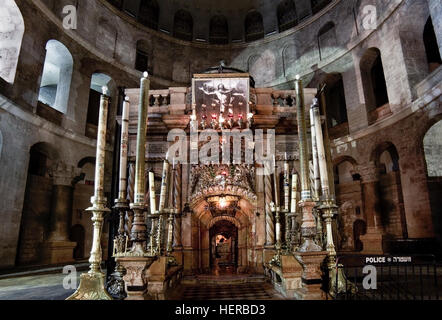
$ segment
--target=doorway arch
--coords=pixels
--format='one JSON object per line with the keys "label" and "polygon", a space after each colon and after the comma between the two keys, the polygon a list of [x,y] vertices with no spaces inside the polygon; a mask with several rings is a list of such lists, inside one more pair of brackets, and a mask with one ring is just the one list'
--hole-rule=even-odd
{"label": "doorway arch", "polygon": [[212,272],[216,274],[225,273],[235,273],[238,265],[238,228],[235,224],[228,220],[223,219],[218,221],[209,229],[210,251],[210,265]]}

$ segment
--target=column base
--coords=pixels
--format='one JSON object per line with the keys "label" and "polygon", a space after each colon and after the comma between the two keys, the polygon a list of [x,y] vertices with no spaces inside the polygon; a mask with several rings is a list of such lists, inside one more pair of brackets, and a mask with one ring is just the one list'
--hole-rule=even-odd
{"label": "column base", "polygon": [[168,263],[169,257],[162,256],[151,265],[151,267],[146,270],[147,288],[147,293],[150,299],[155,300],[166,300],[170,291],[180,283],[182,278],[183,268],[182,266],[169,266]]}
{"label": "column base", "polygon": [[266,268],[265,274],[270,278],[273,285],[275,289],[285,297],[289,299],[294,299],[296,291],[302,288],[302,276],[303,270],[302,266],[299,261],[297,261],[293,255],[281,255],[281,267],[268,264],[264,267]]}
{"label": "column base", "polygon": [[76,242],[64,241],[50,241],[43,243],[42,258],[42,264],[58,264],[72,262],[74,261],[73,255],[74,249],[77,244]]}
{"label": "column base", "polygon": [[323,251],[319,252],[295,252],[296,259],[300,262],[303,267],[302,282],[302,288],[295,291],[294,295],[296,299],[301,300],[325,300],[327,296],[325,292],[321,289],[322,285],[322,280],[323,274],[321,268],[323,262],[327,255],[327,251]]}
{"label": "column base", "polygon": [[264,247],[263,254],[263,263],[264,265],[269,263],[272,260],[276,253],[276,250],[274,245],[267,245]]}
{"label": "column base", "polygon": [[154,257],[119,257],[115,260],[126,269],[126,273],[123,277],[125,284],[125,290],[127,294],[127,298],[124,300],[147,300],[147,292],[146,269],[150,267],[156,258]]}
{"label": "column base", "polygon": [[383,248],[383,235],[375,229],[370,230],[369,228],[367,232],[365,235],[360,236],[360,240],[362,241],[363,245],[363,249],[362,254],[382,254],[384,253]]}
{"label": "column base", "polygon": [[80,284],[76,292],[65,300],[112,300],[112,297],[108,293],[105,288],[105,275],[101,273],[95,273],[91,274],[89,273],[85,273],[80,276]]}

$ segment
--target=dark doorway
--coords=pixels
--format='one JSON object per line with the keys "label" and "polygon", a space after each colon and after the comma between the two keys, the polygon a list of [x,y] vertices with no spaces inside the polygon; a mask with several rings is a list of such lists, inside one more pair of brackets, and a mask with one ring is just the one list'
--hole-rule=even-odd
{"label": "dark doorway", "polygon": [[79,260],[84,259],[85,236],[85,230],[83,226],[77,224],[71,228],[70,237],[70,241],[78,243],[74,249],[74,258],[75,260]]}
{"label": "dark doorway", "polygon": [[210,263],[212,272],[216,274],[225,273],[235,273],[238,263],[238,229],[232,222],[225,220],[223,220],[218,222],[211,228],[209,234],[210,238]]}

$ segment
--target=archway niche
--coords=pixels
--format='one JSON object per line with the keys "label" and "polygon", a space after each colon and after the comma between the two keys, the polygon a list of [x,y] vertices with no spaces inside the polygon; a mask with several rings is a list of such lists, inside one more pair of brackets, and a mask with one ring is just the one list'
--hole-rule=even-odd
{"label": "archway niche", "polygon": [[442,120],[440,120],[429,129],[426,134],[423,141],[427,172],[427,182],[434,227],[440,242],[442,242],[442,164],[441,160],[442,148]]}
{"label": "archway niche", "polygon": [[387,89],[381,54],[380,50],[376,48],[370,48],[365,52],[360,61],[360,69],[364,92],[366,107],[370,123],[374,122],[378,119],[377,115],[372,114],[376,109],[384,107],[389,104],[389,99]]}
{"label": "archway niche", "polygon": [[337,204],[339,208],[337,220],[337,228],[338,232],[337,239],[337,247],[339,251],[358,251],[360,243],[359,236],[362,235],[359,230],[357,221],[360,220],[365,223],[362,210],[362,191],[361,182],[359,176],[356,171],[357,162],[352,158],[348,157],[344,157],[338,161],[334,168],[335,174],[336,196]]}
{"label": "archway niche", "polygon": [[46,45],[46,54],[43,71],[41,79],[39,95],[38,100],[42,103],[64,114],[68,113],[67,112],[73,68],[73,58],[71,54],[64,44],[56,40],[49,40]]}
{"label": "archway niche", "polygon": [[442,62],[436,35],[435,33],[432,19],[429,17],[426,23],[423,36],[425,48],[429,71],[430,73],[437,69],[442,63]]}
{"label": "archway niche", "polygon": [[193,39],[193,18],[191,14],[187,11],[185,10],[178,10],[175,14],[174,18],[173,33],[174,37],[176,37],[180,39],[188,41],[192,41]]}
{"label": "archway niche", "polygon": [[264,30],[263,17],[258,11],[254,10],[250,12],[246,15],[245,22],[245,38],[246,42],[249,42],[257,40],[264,38]]}
{"label": "archway niche", "polygon": [[288,30],[292,28],[298,24],[298,19],[295,5],[293,1],[294,0],[284,0],[278,5],[277,10],[277,14],[279,31],[282,32]]}
{"label": "archway niche", "polygon": [[381,222],[387,237],[393,239],[404,239],[408,238],[403,196],[399,160],[399,156],[396,147],[391,143],[387,142],[378,146],[375,152],[375,162],[379,171],[379,201],[378,205],[380,214]]}
{"label": "archway niche", "polygon": [[219,220],[209,229],[210,253],[210,266],[213,273],[218,274],[226,272],[227,273],[235,273],[238,262],[238,227],[230,221],[226,220]]}
{"label": "archway niche", "polygon": [[55,147],[48,143],[42,142],[34,145],[30,148],[28,172],[20,227],[19,240],[17,248],[16,262],[16,266],[37,264],[41,262],[42,253],[41,248],[42,243],[46,240],[45,238],[49,231],[51,215],[52,195],[52,189],[53,183],[50,174],[50,170],[59,159],[59,154]]}
{"label": "archway niche", "polygon": [[228,44],[229,42],[229,29],[228,22],[225,16],[221,15],[217,15],[217,16],[212,17],[210,21],[209,36],[209,42],[212,44]]}
{"label": "archway niche", "polygon": [[[88,108],[87,114],[85,135],[90,138],[95,139],[97,138],[97,134],[99,118],[99,112],[101,95],[103,94],[103,87],[107,87],[108,89],[107,95],[112,99],[113,98],[113,94],[116,88],[115,84],[111,77],[103,73],[94,73],[91,78],[91,79]],[[112,100],[109,102],[112,103]]]}
{"label": "archway niche", "polygon": [[1,4],[2,9],[0,13],[0,78],[11,84],[15,83],[14,82],[18,63],[25,27],[24,21],[20,10],[14,0],[3,0]]}

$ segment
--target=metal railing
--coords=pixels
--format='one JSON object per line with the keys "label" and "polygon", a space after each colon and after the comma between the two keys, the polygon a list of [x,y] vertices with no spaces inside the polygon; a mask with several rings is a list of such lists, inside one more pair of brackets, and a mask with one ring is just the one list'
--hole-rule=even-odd
{"label": "metal railing", "polygon": [[333,281],[334,285],[334,292],[339,294],[333,294],[335,300],[441,300],[442,294],[442,265],[438,263],[433,255],[397,256],[363,256],[350,255],[338,257],[337,265],[336,281]]}

